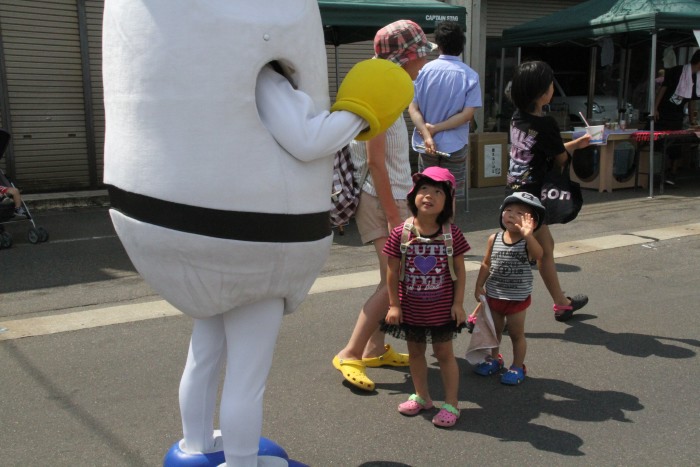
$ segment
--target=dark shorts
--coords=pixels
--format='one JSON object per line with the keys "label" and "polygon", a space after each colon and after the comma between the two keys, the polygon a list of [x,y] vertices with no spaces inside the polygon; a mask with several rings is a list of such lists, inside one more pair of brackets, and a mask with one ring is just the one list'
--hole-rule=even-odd
{"label": "dark shorts", "polygon": [[515,314],[525,310],[531,305],[531,296],[528,296],[526,300],[520,301],[506,300],[489,297],[487,297],[487,302],[491,311],[505,316]]}

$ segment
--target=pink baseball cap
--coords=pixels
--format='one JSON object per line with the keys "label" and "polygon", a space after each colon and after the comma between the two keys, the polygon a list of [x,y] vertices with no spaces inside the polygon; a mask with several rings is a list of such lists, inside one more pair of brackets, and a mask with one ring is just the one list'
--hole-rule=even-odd
{"label": "pink baseball cap", "polygon": [[425,168],[422,173],[415,173],[412,177],[414,185],[409,194],[413,193],[419,181],[423,178],[428,178],[436,182],[446,182],[451,186],[453,196],[456,188],[456,180],[453,174],[448,170],[444,168],[436,166]]}
{"label": "pink baseball cap", "polygon": [[437,45],[428,41],[421,27],[411,20],[398,20],[384,27],[377,32],[374,39],[374,50],[377,58],[389,60],[399,65],[403,65],[411,60],[426,56],[432,51],[436,49]]}

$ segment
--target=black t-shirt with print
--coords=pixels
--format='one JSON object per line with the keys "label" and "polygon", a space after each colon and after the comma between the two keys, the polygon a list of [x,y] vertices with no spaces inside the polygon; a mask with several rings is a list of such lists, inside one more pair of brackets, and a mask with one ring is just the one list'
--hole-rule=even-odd
{"label": "black t-shirt with print", "polygon": [[550,116],[541,117],[516,110],[511,120],[510,133],[511,146],[509,167],[507,179],[507,189],[514,191],[526,191],[539,198],[544,176],[553,164],[554,157],[566,151],[556,120]]}

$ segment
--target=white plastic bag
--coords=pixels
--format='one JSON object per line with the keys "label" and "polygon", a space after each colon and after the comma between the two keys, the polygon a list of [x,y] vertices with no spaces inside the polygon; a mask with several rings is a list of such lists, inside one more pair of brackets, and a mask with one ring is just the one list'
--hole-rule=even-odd
{"label": "white plastic bag", "polygon": [[485,361],[486,357],[491,355],[492,348],[500,346],[496,334],[495,327],[489,307],[485,296],[480,295],[481,305],[481,309],[477,316],[476,322],[465,357],[470,364],[476,365]]}

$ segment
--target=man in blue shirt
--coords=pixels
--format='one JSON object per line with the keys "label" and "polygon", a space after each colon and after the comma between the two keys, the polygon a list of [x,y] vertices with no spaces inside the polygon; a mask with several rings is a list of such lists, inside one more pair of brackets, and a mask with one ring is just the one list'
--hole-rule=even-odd
{"label": "man in blue shirt", "polygon": [[[415,97],[409,108],[409,114],[415,126],[412,141],[413,148],[419,153],[419,170],[436,165],[446,168],[455,176],[457,183],[456,197],[465,197],[467,147],[469,131],[469,123],[473,118],[475,109],[482,106],[481,92],[478,74],[472,69],[461,61],[459,57],[463,52],[466,40],[465,35],[458,23],[447,21],[439,24],[436,29],[435,39],[441,54],[438,59],[431,61],[422,68],[415,82]],[[449,153],[449,157],[439,155],[435,152]]]}

